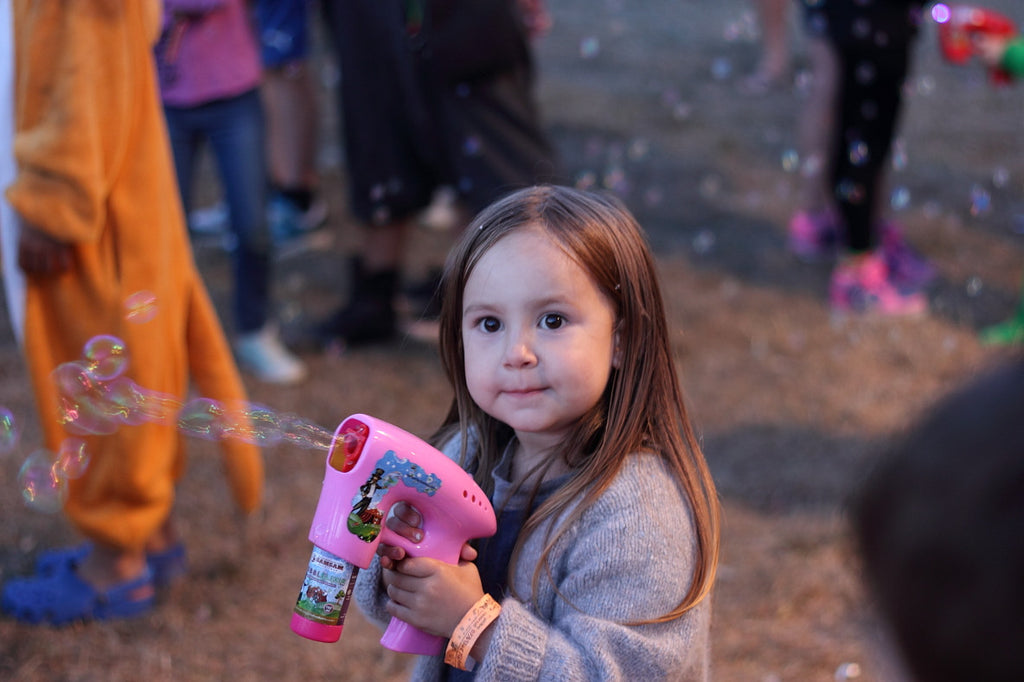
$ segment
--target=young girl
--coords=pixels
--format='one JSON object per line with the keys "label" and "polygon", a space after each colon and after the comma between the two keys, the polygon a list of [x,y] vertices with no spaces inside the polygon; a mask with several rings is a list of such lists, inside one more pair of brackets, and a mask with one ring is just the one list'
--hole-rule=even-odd
{"label": "young girl", "polygon": [[[499,518],[497,535],[463,551],[459,566],[405,554],[401,548],[382,545],[371,568],[360,573],[355,600],[373,620],[394,617],[469,649],[479,679],[709,679],[710,597],[718,557],[719,513],[715,488],[688,418],[677,378],[655,266],[639,225],[615,200],[562,187],[543,186],[517,191],[481,212],[448,259],[443,283],[440,352],[455,395],[449,414],[434,441],[470,471],[490,497]],[[416,680],[458,680],[469,675],[438,657],[421,657],[413,674]],[[500,613],[473,641],[457,633],[455,628],[499,607],[479,607],[486,592],[500,605]],[[388,521],[389,527],[417,542],[421,517],[406,506]]]}

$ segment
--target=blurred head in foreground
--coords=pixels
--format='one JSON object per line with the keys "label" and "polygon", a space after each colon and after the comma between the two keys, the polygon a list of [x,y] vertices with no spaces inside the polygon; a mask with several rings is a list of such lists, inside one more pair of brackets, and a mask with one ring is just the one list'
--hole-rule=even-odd
{"label": "blurred head in foreground", "polygon": [[974,379],[943,399],[885,454],[854,497],[851,510],[854,533],[863,561],[866,581],[892,631],[910,672],[919,682],[1024,680],[1024,356]]}

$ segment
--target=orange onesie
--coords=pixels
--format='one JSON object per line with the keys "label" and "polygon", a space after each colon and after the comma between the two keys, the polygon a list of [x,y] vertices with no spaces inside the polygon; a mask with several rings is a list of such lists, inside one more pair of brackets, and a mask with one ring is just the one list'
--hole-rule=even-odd
{"label": "orange onesie", "polygon": [[[131,357],[127,375],[141,387],[184,399],[192,377],[200,394],[229,405],[245,400],[245,391],[218,318],[192,258],[157,89],[151,48],[159,27],[159,0],[13,0],[15,62],[13,151],[18,173],[4,195],[24,222],[74,247],[72,269],[49,279],[28,278],[25,286],[23,342],[47,447],[55,452],[67,434],[58,421],[58,396],[49,374],[61,363],[79,359],[86,340],[103,333],[123,338]],[[173,424],[149,423],[86,439],[91,459],[84,477],[71,481],[65,511],[82,533],[95,540],[128,549],[140,549],[170,515],[176,482],[184,470],[184,437]],[[221,443],[231,491],[242,510],[253,511],[261,502],[264,472],[258,447],[230,439]],[[147,323],[126,320],[125,300],[138,291],[154,293],[158,313]]]}

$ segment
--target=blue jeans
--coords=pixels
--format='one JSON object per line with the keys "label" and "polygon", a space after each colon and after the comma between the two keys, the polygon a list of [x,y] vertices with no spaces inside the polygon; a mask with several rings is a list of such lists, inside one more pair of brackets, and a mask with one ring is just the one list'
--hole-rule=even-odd
{"label": "blue jeans", "polygon": [[254,89],[241,95],[192,107],[164,107],[182,201],[185,211],[189,211],[194,172],[202,144],[208,143],[214,155],[229,212],[230,226],[238,241],[233,256],[234,285],[233,300],[235,333],[251,333],[263,327],[269,317],[271,272],[270,263],[271,242],[265,215],[266,164],[264,146],[264,117],[258,90]]}

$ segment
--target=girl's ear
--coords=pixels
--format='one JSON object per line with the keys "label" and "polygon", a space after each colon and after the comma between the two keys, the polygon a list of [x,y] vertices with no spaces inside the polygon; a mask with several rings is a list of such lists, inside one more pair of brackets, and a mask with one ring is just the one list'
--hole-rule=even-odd
{"label": "girl's ear", "polygon": [[622,359],[621,336],[620,327],[621,329],[621,322],[617,323],[613,332],[613,346],[612,367],[615,369],[620,369]]}

